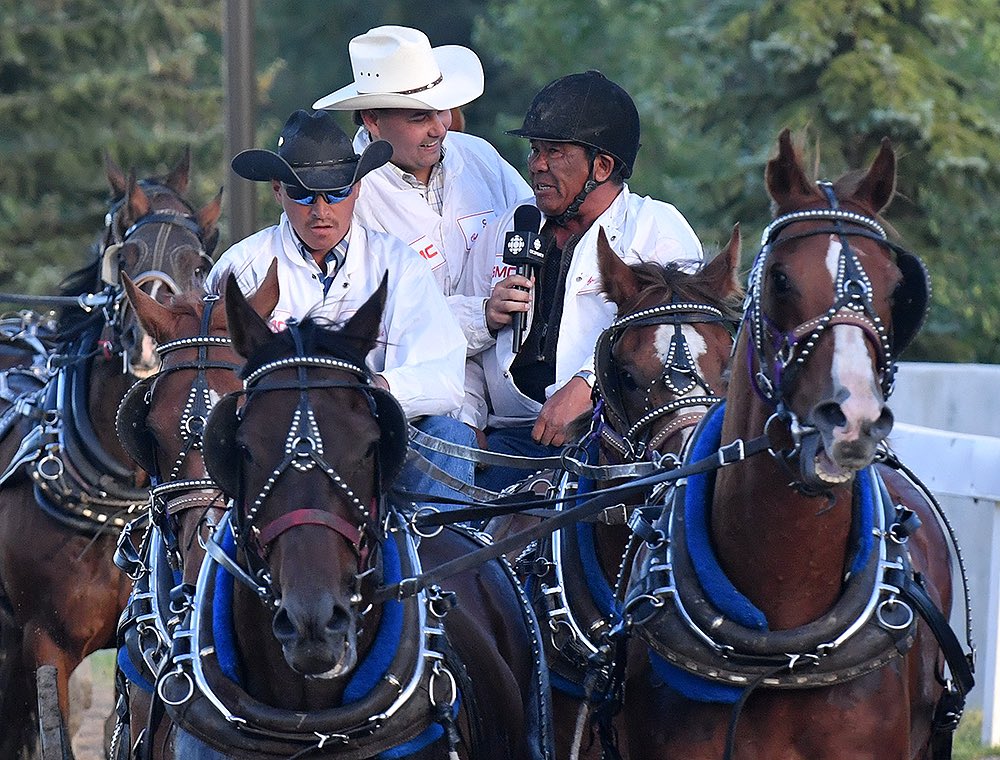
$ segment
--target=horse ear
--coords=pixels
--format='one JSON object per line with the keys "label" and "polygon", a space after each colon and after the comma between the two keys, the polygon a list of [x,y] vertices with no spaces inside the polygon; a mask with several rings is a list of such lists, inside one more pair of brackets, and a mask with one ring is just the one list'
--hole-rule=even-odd
{"label": "horse ear", "polygon": [[253,295],[246,299],[257,315],[265,319],[272,313],[278,302],[280,294],[278,275],[278,259],[274,258],[263,281]]}
{"label": "horse ear", "polygon": [[790,199],[813,194],[814,189],[805,174],[792,143],[790,130],[786,128],[779,135],[779,151],[777,156],[768,162],[765,173],[766,185],[770,195],[781,207]]}
{"label": "horse ear", "polygon": [[126,273],[122,271],[121,278],[128,298],[140,323],[147,333],[158,343],[166,342],[176,333],[174,314],[168,307],[162,304],[136,286]]}
{"label": "horse ear", "polygon": [[623,311],[638,295],[640,288],[639,282],[634,272],[618,255],[611,247],[602,226],[598,232],[597,249],[597,256],[603,291],[619,308],[619,312]]}
{"label": "horse ear", "polygon": [[103,154],[106,176],[112,191],[113,198],[117,200],[125,196],[128,186],[128,181],[124,172],[112,158],[109,152],[106,149]]}
{"label": "horse ear", "polygon": [[164,184],[180,196],[185,196],[188,188],[190,171],[191,155],[191,150],[190,145],[185,147],[185,151],[179,162],[170,172]]}
{"label": "horse ear", "polygon": [[225,298],[227,321],[234,349],[244,358],[248,358],[261,346],[274,337],[265,319],[256,313],[242,292],[234,274],[230,272],[226,280],[225,291]]}
{"label": "horse ear", "polygon": [[137,181],[134,172],[129,175],[129,181],[126,196],[126,204],[128,209],[128,213],[123,221],[124,228],[127,228],[136,221],[149,213],[151,209],[151,203],[147,195]]}
{"label": "horse ear", "polygon": [[884,137],[881,142],[880,150],[867,174],[858,186],[852,197],[857,201],[866,205],[876,213],[882,211],[890,202],[895,192],[896,174],[896,157],[889,137]]}
{"label": "horse ear", "polygon": [[373,349],[377,340],[383,312],[386,304],[388,271],[383,276],[379,287],[347,322],[341,332],[344,337],[354,341],[365,355]]}
{"label": "horse ear", "polygon": [[740,260],[741,242],[740,226],[738,222],[733,228],[730,239],[725,247],[705,266],[703,270],[712,290],[723,298],[727,298],[739,294],[743,289],[738,277],[738,272]]}
{"label": "horse ear", "polygon": [[202,237],[206,252],[211,253],[214,249],[218,241],[219,233],[217,223],[221,213],[221,204],[223,191],[221,187],[218,193],[213,200],[200,209],[197,215],[197,221],[199,228],[202,232]]}

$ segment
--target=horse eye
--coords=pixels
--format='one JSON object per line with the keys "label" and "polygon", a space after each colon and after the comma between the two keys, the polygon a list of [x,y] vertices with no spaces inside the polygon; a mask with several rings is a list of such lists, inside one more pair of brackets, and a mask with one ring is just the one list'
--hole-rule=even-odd
{"label": "horse eye", "polygon": [[786,295],[792,291],[791,283],[787,275],[781,269],[775,268],[771,270],[771,281],[777,296],[782,296]]}
{"label": "horse eye", "polygon": [[639,387],[633,375],[627,370],[624,369],[620,371],[620,380],[623,390],[628,391],[635,391]]}

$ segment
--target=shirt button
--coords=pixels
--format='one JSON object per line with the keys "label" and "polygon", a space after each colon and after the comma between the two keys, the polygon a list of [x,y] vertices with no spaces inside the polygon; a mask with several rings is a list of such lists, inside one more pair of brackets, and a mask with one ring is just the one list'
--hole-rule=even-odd
{"label": "shirt button", "polygon": [[348,284],[349,283],[346,282],[342,283],[342,287],[346,289],[347,287],[348,289]]}

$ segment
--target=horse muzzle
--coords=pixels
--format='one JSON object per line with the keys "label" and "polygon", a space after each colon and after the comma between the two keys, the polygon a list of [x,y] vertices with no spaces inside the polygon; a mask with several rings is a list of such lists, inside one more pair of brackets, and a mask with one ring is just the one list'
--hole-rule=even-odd
{"label": "horse muzzle", "polygon": [[800,468],[805,484],[824,489],[850,482],[856,473],[872,463],[877,452],[878,444],[886,438],[893,426],[893,414],[885,404],[880,405],[879,412],[874,418],[851,422],[846,417],[838,404],[832,401],[817,404],[809,415],[810,430],[801,437]]}
{"label": "horse muzzle", "polygon": [[338,677],[352,670],[357,661],[357,626],[351,611],[335,603],[324,605],[321,599],[307,608],[299,609],[282,603],[275,615],[272,628],[276,638],[281,645],[284,658],[291,669],[306,677],[326,679]]}

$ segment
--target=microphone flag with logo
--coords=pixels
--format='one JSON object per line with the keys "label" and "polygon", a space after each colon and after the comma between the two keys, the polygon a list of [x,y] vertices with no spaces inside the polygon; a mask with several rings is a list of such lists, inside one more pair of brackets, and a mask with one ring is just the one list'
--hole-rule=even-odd
{"label": "microphone flag with logo", "polygon": [[[505,264],[515,266],[518,275],[530,278],[530,268],[538,268],[544,263],[544,254],[539,233],[542,220],[540,211],[536,206],[524,204],[515,209],[513,220],[513,230],[506,233],[504,245],[503,260]],[[516,354],[522,345],[527,325],[527,312],[519,312],[513,315],[512,326],[512,350]]]}

